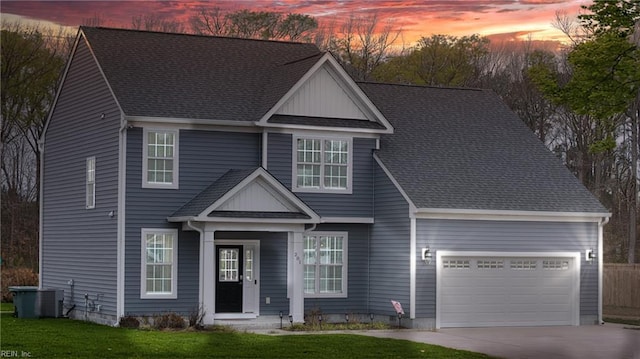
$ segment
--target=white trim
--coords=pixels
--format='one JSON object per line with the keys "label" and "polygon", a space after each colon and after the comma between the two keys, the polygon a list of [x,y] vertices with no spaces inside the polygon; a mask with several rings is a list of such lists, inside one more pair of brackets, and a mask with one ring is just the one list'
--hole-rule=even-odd
{"label": "white trim", "polygon": [[43,275],[43,231],[44,223],[43,219],[44,209],[44,173],[44,155],[45,149],[44,142],[39,141],[38,144],[40,151],[40,162],[39,166],[40,168],[39,197],[39,213],[38,224],[39,228],[38,235],[39,246],[38,249],[39,253],[38,254],[39,260],[38,264],[39,268],[38,283],[38,287],[40,290],[43,289],[42,277]]}
{"label": "white trim", "polygon": [[[183,129],[185,128],[210,127],[221,126],[226,127],[230,126],[247,128],[245,127],[254,127],[254,121],[233,121],[225,120],[207,119],[185,118],[160,117],[146,116],[126,116],[127,121],[136,125],[149,126],[155,126],[159,125],[162,127],[170,125]],[[261,130],[255,128],[252,132],[257,132]]]}
{"label": "white trim", "polygon": [[341,80],[346,87],[345,91],[361,102],[358,105],[364,107],[360,109],[367,115],[372,116],[374,121],[382,124],[387,129],[382,133],[393,133],[393,128],[385,117],[346,72],[330,53],[325,53],[287,92],[270,110],[266,112],[260,120],[255,123],[259,126],[270,126],[268,119],[286,103],[302,86],[308,80],[325,64],[329,64],[337,77],[339,77],[335,80]]}
{"label": "white trim", "polygon": [[416,248],[417,237],[416,220],[413,216],[410,219],[410,260],[409,264],[410,268],[410,291],[409,295],[410,309],[410,319],[415,319],[416,315],[416,257],[417,253]]}
{"label": "white trim", "polygon": [[204,244],[205,234],[203,229],[198,227],[194,224],[189,221],[185,222],[185,226],[190,229],[197,231],[199,234],[199,269],[198,279],[199,287],[198,298],[199,308],[204,308],[203,294],[204,284],[204,259],[205,261],[204,252]]}
{"label": "white trim", "polygon": [[119,319],[125,315],[124,309],[125,291],[125,239],[126,217],[126,167],[127,145],[127,123],[123,116],[121,116],[121,125],[119,131],[119,145],[118,168],[118,183],[117,226],[117,281],[116,285],[117,289],[116,298],[116,319],[119,323]]}
{"label": "white trim", "polygon": [[[219,245],[235,245],[242,246],[244,251],[246,245],[253,246],[255,250],[254,253],[254,277],[258,284],[254,294],[255,312],[251,313],[245,312],[246,308],[244,308],[245,294],[244,287],[243,290],[243,309],[242,313],[214,313],[214,319],[248,319],[255,318],[260,315],[260,290],[261,286],[260,259],[261,254],[260,251],[260,240],[232,239],[215,239],[214,249]],[[216,281],[215,272],[211,274],[214,282]],[[243,252],[243,262],[246,260]],[[243,268],[243,276],[247,276],[246,275]],[[217,255],[217,251],[213,255]]]}
{"label": "white trim", "polygon": [[438,208],[417,208],[415,216],[419,219],[440,219],[463,220],[507,221],[529,221],[552,222],[599,222],[602,217],[611,217],[610,213],[571,212],[530,211],[502,210],[455,209]]}
{"label": "white trim", "polygon": [[[291,183],[292,191],[302,193],[316,193],[339,194],[353,194],[353,154],[354,150],[353,143],[353,137],[335,137],[313,136],[303,136],[296,134],[292,136],[292,157],[291,174],[292,172]],[[347,161],[347,181],[345,189],[325,188],[324,185],[325,149],[325,141],[346,141],[348,146]],[[320,155],[321,161],[318,165],[320,166],[320,172],[319,187],[299,187],[297,183],[297,166],[298,162],[297,157],[297,141],[302,139],[303,140],[316,140],[320,141]]]}
{"label": "white trim", "polygon": [[337,132],[344,132],[358,134],[364,133],[369,134],[375,134],[377,135],[390,133],[386,130],[365,128],[351,127],[318,126],[310,125],[292,124],[272,123],[268,123],[265,125],[260,124],[260,126],[271,129],[283,129],[298,130],[321,131],[334,133]]}
{"label": "white trim", "polygon": [[[179,130],[175,129],[161,128],[148,128],[143,128],[142,157],[142,188],[171,189],[179,189]],[[152,183],[148,182],[148,136],[149,132],[161,132],[174,134],[173,153],[173,166],[172,173],[173,181],[170,183]]]}
{"label": "white trim", "polygon": [[[304,237],[309,236],[319,237],[324,236],[329,236],[342,237],[342,249],[343,253],[342,258],[342,292],[338,293],[304,293],[304,298],[348,298],[348,254],[349,256],[348,247],[348,232],[344,231],[310,231],[302,234],[303,244],[303,251],[304,249]],[[316,265],[317,270],[322,265],[318,262]],[[316,279],[319,278],[319,271],[316,271]],[[303,261],[302,265],[303,271],[305,265]],[[304,258],[304,254],[302,254],[301,258]],[[319,285],[316,281],[317,287]],[[302,285],[304,285],[303,281]]]}
{"label": "white trim", "polygon": [[[140,284],[140,299],[177,299],[178,266],[178,229],[158,228],[141,228],[141,261]],[[173,253],[171,272],[172,270],[171,292],[158,294],[152,293],[148,293],[146,289],[146,239],[147,234],[173,234],[173,242],[172,255]]]}
{"label": "white trim", "polygon": [[[319,215],[279,182],[275,179],[263,168],[257,168],[254,172],[249,175],[234,187],[200,213],[194,218],[188,218],[189,219],[205,222],[231,222],[254,223],[318,223],[320,219]],[[267,182],[276,193],[283,197],[283,202],[289,202],[292,206],[301,210],[304,214],[308,215],[310,219],[265,218],[241,218],[219,217],[210,217],[207,215],[216,209],[257,178],[260,178]],[[184,221],[186,218],[180,217],[169,217],[168,221]]]}
{"label": "white trim", "polygon": [[481,251],[460,251],[436,250],[436,322],[435,329],[441,329],[442,277],[441,265],[443,257],[503,257],[507,258],[512,257],[557,257],[572,258],[575,266],[574,283],[572,290],[573,303],[572,318],[573,325],[578,326],[580,323],[580,284],[581,262],[581,253],[579,252],[503,252]]}
{"label": "white trim", "polygon": [[313,137],[317,136],[324,137],[334,137],[339,136],[346,137],[369,138],[376,139],[380,139],[380,134],[358,131],[351,131],[347,128],[306,127],[294,128],[289,126],[285,127],[268,127],[268,133],[283,134],[298,135],[303,137],[308,136]]}
{"label": "white trim", "polygon": [[262,134],[262,154],[261,152],[262,157],[261,161],[261,165],[264,169],[268,169],[268,133],[269,132],[265,131]]}
{"label": "white trim", "polygon": [[598,241],[597,245],[598,265],[598,324],[604,324],[602,317],[603,313],[602,306],[603,308],[603,271],[604,257],[603,253],[604,249],[603,242],[603,228],[609,221],[609,217],[603,217],[598,226]]}
{"label": "white trim", "polygon": [[373,156],[374,159],[392,182],[396,188],[401,194],[405,200],[409,205],[409,213],[413,213],[417,210],[413,202],[397,181],[395,178],[383,163],[376,153],[374,153]]}
{"label": "white trim", "polygon": [[[86,158],[85,163],[85,209],[95,209],[96,205],[96,188],[97,162],[95,156],[91,156]],[[93,171],[93,180],[94,181],[90,182],[89,177],[89,171],[91,170]],[[89,185],[93,185],[91,193],[89,191]],[[90,169],[90,164],[92,164],[92,168]],[[91,204],[89,201],[89,197],[91,200]],[[89,195],[91,194],[91,198]]]}
{"label": "white trim", "polygon": [[374,222],[374,218],[370,217],[321,217],[320,219],[320,223],[354,223],[363,224],[373,224]]}

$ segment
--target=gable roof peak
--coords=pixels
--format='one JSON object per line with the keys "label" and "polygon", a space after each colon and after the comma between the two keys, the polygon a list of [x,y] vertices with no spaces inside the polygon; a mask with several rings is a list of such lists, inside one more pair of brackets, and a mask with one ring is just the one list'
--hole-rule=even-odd
{"label": "gable roof peak", "polygon": [[85,30],[92,31],[92,29],[111,31],[117,31],[135,33],[148,34],[167,35],[202,38],[223,39],[233,41],[241,41],[281,43],[289,44],[310,45],[316,46],[314,44],[297,41],[291,41],[268,39],[262,39],[248,38],[229,36],[214,35],[198,34],[175,32],[148,30],[124,28],[107,27],[99,26],[91,26],[81,25],[79,28],[80,32]]}

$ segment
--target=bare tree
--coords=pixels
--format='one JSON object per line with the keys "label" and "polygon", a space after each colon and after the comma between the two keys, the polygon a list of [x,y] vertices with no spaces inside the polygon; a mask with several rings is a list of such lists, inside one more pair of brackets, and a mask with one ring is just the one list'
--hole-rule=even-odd
{"label": "bare tree", "polygon": [[0,58],[1,59],[0,90],[1,104],[0,160],[2,199],[2,257],[11,265],[22,265],[37,269],[37,243],[40,154],[38,142],[53,99],[69,48],[70,40],[60,31],[46,30],[17,23],[2,22]]}
{"label": "bare tree", "polygon": [[137,30],[154,31],[174,33],[185,33],[185,28],[184,24],[176,20],[170,20],[165,17],[152,14],[145,14],[132,17],[132,28]]}
{"label": "bare tree", "polygon": [[369,78],[371,74],[388,56],[392,47],[396,42],[402,33],[402,29],[397,29],[393,20],[388,20],[385,24],[380,24],[378,15],[374,13],[370,16],[358,17],[353,14],[348,19],[343,25],[339,34],[331,42],[328,49],[340,62],[344,64],[348,72],[355,78],[359,80],[364,80]]}

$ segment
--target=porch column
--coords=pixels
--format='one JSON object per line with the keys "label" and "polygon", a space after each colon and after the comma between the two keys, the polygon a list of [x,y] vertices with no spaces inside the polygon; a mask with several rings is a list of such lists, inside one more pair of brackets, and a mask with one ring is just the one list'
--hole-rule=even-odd
{"label": "porch column", "polygon": [[203,325],[210,325],[214,324],[215,304],[215,268],[216,264],[215,261],[216,257],[214,241],[215,231],[210,230],[206,230],[201,238],[203,238],[201,245],[200,260],[200,277],[201,299],[201,304],[205,314],[203,320]]}
{"label": "porch column", "polygon": [[289,315],[290,313],[293,317],[293,321],[297,323],[304,323],[304,275],[303,258],[304,252],[302,232],[289,232],[289,245],[293,248],[288,252],[292,254],[292,258],[289,258],[289,263],[292,267],[289,273],[292,277],[290,279],[292,284],[291,286]]}

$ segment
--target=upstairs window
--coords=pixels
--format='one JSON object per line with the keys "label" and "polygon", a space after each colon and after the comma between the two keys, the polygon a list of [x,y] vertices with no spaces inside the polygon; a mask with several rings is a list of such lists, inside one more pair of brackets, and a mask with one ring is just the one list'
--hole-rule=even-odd
{"label": "upstairs window", "polygon": [[144,139],[145,143],[144,148],[143,171],[143,187],[154,188],[178,188],[178,131],[172,130],[144,130]]}
{"label": "upstairs window", "polygon": [[96,188],[95,183],[95,169],[96,161],[95,157],[90,157],[86,159],[86,208],[89,209],[95,208],[95,192]]}
{"label": "upstairs window", "polygon": [[294,138],[293,183],[293,189],[300,192],[324,192],[351,193],[352,173],[351,159],[352,155],[352,139],[326,138]]}

